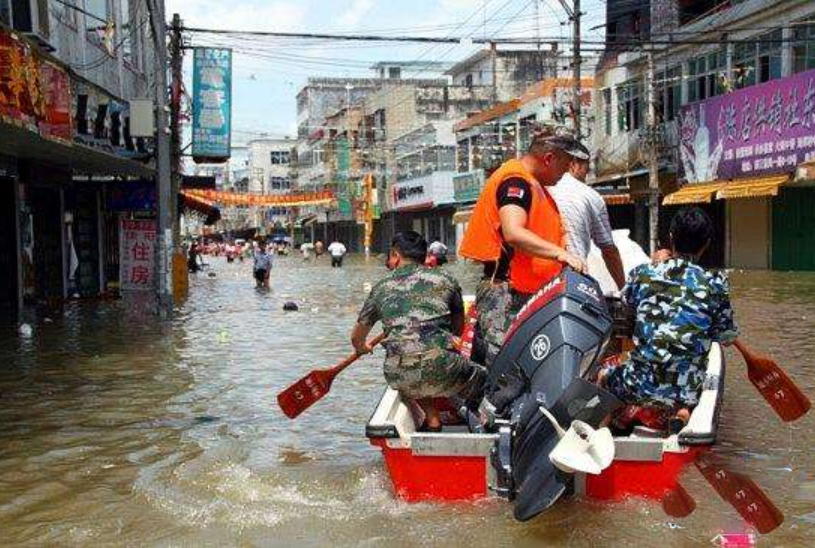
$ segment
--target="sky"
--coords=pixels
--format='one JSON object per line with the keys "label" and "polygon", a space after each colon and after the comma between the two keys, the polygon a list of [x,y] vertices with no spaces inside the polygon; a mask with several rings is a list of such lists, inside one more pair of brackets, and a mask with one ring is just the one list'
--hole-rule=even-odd
{"label": "sky", "polygon": [[[165,0],[168,20],[175,12],[180,15],[186,27],[224,30],[339,33],[473,37],[516,36],[535,37],[538,30],[543,37],[571,38],[570,27],[563,9],[557,0],[405,0]],[[374,75],[367,67],[379,61],[427,60],[453,62],[461,60],[479,49],[479,45],[417,44],[391,43],[386,46],[371,43],[279,40],[195,33],[191,45],[233,46],[233,144],[241,144],[264,133],[273,136],[296,135],[296,95],[308,78],[321,76],[368,77]],[[604,0],[584,0],[584,36],[597,37],[602,35],[602,29],[588,30],[604,21]],[[192,87],[187,54],[186,85]]]}

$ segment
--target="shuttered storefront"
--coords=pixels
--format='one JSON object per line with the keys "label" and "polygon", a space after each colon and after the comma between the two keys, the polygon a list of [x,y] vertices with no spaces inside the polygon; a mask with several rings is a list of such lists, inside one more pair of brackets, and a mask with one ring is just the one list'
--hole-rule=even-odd
{"label": "shuttered storefront", "polygon": [[784,188],[773,201],[773,233],[772,260],[774,270],[815,270],[815,246],[812,241],[815,234],[815,188]]}

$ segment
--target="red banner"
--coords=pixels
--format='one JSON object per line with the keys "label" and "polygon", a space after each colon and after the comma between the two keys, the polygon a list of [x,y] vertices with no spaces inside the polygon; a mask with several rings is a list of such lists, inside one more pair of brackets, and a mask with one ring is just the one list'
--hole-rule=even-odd
{"label": "red banner", "polygon": [[285,207],[296,207],[314,205],[325,205],[330,203],[334,200],[333,192],[327,191],[304,193],[294,193],[275,195],[245,194],[205,189],[187,189],[180,191],[183,195],[201,199],[211,203],[216,203],[227,206]]}
{"label": "red banner", "polygon": [[46,137],[68,140],[72,139],[70,77],[65,70],[54,64],[41,58],[27,43],[16,35],[0,29],[0,119],[5,122],[23,126]]}

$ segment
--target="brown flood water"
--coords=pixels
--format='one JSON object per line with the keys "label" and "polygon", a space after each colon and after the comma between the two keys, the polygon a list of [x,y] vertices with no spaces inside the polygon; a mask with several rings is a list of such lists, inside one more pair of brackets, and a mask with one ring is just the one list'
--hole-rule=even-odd
{"label": "brown flood water", "polygon": [[[363,428],[383,388],[379,355],[360,361],[335,382],[331,395],[296,421],[287,421],[276,408],[275,394],[315,366],[331,365],[349,352],[348,333],[364,296],[363,283],[376,281],[384,272],[379,259],[367,265],[354,257],[343,270],[290,258],[276,263],[270,292],[253,289],[249,265],[209,258],[214,278],[201,273],[191,284],[191,295],[172,322],[160,323],[150,315],[147,303],[84,305],[36,322],[31,339],[18,338],[15,325],[0,324],[0,546],[383,546],[444,546],[448,548],[486,546],[705,546],[718,533],[745,530],[737,514],[692,470],[682,482],[697,501],[697,512],[684,520],[670,520],[656,504],[638,501],[609,504],[569,499],[547,514],[527,523],[514,523],[509,505],[497,500],[455,505],[406,504],[393,498],[378,450],[368,445]],[[787,517],[780,529],[758,541],[764,546],[815,546],[815,420],[811,414],[791,426],[781,423],[748,382],[740,360],[729,351],[728,378],[718,452],[733,470],[746,472],[761,485]],[[736,311],[746,342],[776,358],[811,396],[815,394],[815,274],[732,273]],[[475,278],[459,264],[453,270],[471,291]],[[300,303],[300,312],[283,313],[282,304],[289,299]]]}

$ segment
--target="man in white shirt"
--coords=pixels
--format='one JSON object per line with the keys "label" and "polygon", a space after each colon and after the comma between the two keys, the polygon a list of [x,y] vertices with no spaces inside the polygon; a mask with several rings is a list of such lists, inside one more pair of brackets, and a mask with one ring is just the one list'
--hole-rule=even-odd
{"label": "man in white shirt", "polygon": [[347,251],[346,247],[340,242],[335,240],[327,247],[328,251],[331,256],[331,267],[342,267],[343,259]]}
{"label": "man in white shirt", "polygon": [[588,257],[592,240],[600,250],[607,268],[618,287],[622,288],[625,283],[625,275],[620,254],[614,242],[606,204],[601,196],[597,191],[584,183],[589,169],[589,150],[580,144],[582,154],[573,157],[569,170],[562,177],[557,184],[549,189],[559,209],[567,238],[567,250],[585,260]]}

